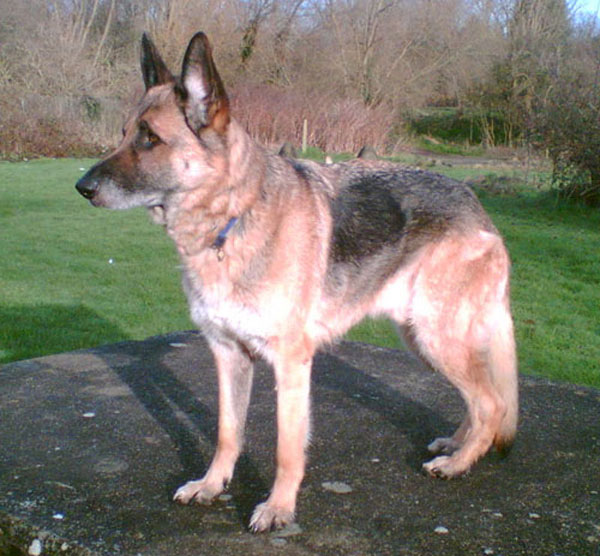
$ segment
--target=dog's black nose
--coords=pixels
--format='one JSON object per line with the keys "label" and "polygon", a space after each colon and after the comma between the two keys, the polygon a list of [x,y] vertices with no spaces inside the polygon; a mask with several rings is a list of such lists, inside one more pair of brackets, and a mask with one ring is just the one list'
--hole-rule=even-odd
{"label": "dog's black nose", "polygon": [[90,178],[87,174],[80,178],[77,183],[75,187],[80,194],[87,199],[92,199],[94,196],[98,188],[98,184],[96,179]]}

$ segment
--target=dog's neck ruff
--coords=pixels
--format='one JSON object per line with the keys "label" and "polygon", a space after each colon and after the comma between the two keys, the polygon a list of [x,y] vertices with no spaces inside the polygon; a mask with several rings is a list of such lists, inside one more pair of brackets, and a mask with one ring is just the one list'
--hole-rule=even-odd
{"label": "dog's neck ruff", "polygon": [[219,232],[211,247],[217,251],[218,260],[222,260],[224,254],[222,249],[227,239],[227,235],[239,219],[236,217],[232,217],[228,222],[224,228]]}

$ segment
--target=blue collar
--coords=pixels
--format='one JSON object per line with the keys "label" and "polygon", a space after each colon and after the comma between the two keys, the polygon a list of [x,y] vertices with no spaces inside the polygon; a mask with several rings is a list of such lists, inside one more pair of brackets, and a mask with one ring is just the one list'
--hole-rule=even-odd
{"label": "blue collar", "polygon": [[232,217],[228,222],[224,228],[219,232],[211,247],[218,250],[222,248],[226,241],[227,235],[231,229],[236,223],[239,219],[236,217]]}

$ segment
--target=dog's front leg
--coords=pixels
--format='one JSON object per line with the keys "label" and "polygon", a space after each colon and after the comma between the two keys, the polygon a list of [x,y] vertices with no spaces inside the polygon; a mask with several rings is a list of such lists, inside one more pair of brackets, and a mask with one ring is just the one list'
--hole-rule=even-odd
{"label": "dog's front leg", "polygon": [[305,461],[305,450],[309,439],[310,423],[310,378],[312,359],[312,352],[304,347],[281,356],[275,362],[275,370],[277,390],[277,426],[278,430],[277,447],[277,465],[275,481],[270,495],[266,501],[256,507],[250,522],[250,527],[253,532],[260,532],[283,526],[294,521],[297,494],[304,475]]}
{"label": "dog's front leg", "polygon": [[211,464],[203,479],[188,482],[177,490],[173,499],[184,504],[194,502],[207,503],[220,494],[231,480],[236,462],[242,447],[245,423],[250,396],[253,374],[253,364],[248,354],[243,347],[232,342],[222,343],[214,340],[209,343],[214,355],[218,373],[219,395],[218,444]]}

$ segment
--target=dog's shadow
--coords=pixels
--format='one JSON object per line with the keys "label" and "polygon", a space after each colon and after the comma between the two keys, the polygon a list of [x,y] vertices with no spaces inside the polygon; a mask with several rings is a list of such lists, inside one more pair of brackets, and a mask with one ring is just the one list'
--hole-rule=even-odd
{"label": "dog's shadow", "polygon": [[[116,368],[115,371],[119,377],[130,389],[148,413],[167,434],[174,445],[182,470],[166,477],[163,487],[167,497],[171,498],[177,488],[189,480],[194,480],[203,476],[210,462],[217,439],[217,403],[216,390],[210,405],[202,402],[189,386],[166,362],[173,349],[168,342],[153,343],[150,349],[143,342],[127,345],[127,354],[134,357],[136,363]],[[236,507],[241,521],[247,522],[261,495],[268,491],[268,487],[252,460],[246,454],[242,454],[236,467],[236,475],[244,480],[240,481],[241,499],[236,501]],[[192,349],[208,349],[206,344],[194,341]],[[216,372],[206,379],[216,381]]]}
{"label": "dog's shadow", "polygon": [[[132,344],[127,353],[134,356],[136,363],[114,369],[122,381],[127,384],[148,413],[168,435],[174,445],[183,470],[167,477],[164,488],[170,498],[176,488],[186,481],[201,477],[207,469],[216,443],[217,419],[216,395],[209,405],[201,402],[189,386],[165,361],[173,349],[167,341],[159,344],[153,344],[151,350],[142,344]],[[317,402],[321,395],[341,395],[377,414],[409,439],[410,447],[406,454],[406,463],[414,470],[420,469],[426,444],[434,435],[434,431],[447,430],[452,426],[434,410],[404,395],[399,391],[331,353],[319,353],[315,358],[313,369],[313,397]],[[249,453],[244,452],[238,461],[234,483],[236,495],[236,507],[240,521],[247,523],[256,504],[268,494],[269,484]],[[255,389],[271,389],[273,383],[264,364],[259,364]],[[204,343],[194,341],[194,349],[208,349]],[[207,379],[216,381],[216,374]],[[347,425],[353,427],[351,418]]]}
{"label": "dog's shadow", "polygon": [[[408,466],[415,471],[420,471],[422,463],[428,454],[426,446],[434,437],[452,430],[454,426],[435,409],[417,401],[392,386],[332,354],[327,352],[318,354],[314,361],[313,380],[315,386],[314,397],[319,398],[319,391],[328,390],[342,395],[372,413],[376,414],[409,441],[405,455],[405,460]],[[355,427],[355,419],[347,419],[348,427]]]}

